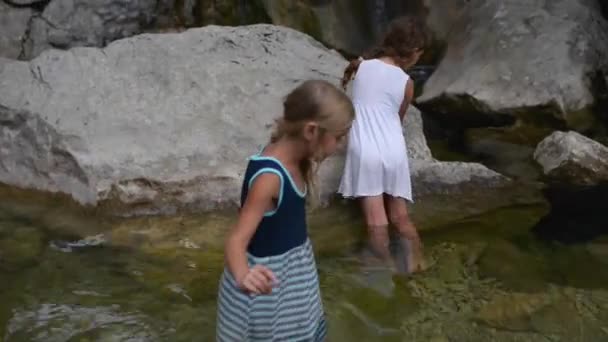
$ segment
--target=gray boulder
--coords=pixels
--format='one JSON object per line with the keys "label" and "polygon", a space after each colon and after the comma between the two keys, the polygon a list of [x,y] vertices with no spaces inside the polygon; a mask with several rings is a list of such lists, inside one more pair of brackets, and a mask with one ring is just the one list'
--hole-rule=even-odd
{"label": "gray boulder", "polygon": [[509,122],[514,117],[532,118],[553,125],[567,125],[575,129],[585,129],[593,125],[594,119],[590,109],[599,90],[593,88],[594,79],[606,78],[608,74],[608,24],[603,18],[597,1],[589,0],[513,1],[491,0],[474,0],[442,7],[431,0],[425,0],[430,7],[429,23],[441,37],[446,37],[447,43],[446,55],[425,85],[423,94],[418,100],[418,104],[423,111],[432,112],[445,119],[454,119],[465,125],[474,125]]}
{"label": "gray boulder", "polygon": [[595,185],[601,182],[608,181],[608,147],[601,144],[576,132],[571,131],[569,132],[555,132],[546,138],[538,145],[533,158],[542,166],[544,174],[550,179],[554,181],[572,184],[583,185]]}
{"label": "gray boulder", "polygon": [[0,0],[0,57],[17,59],[22,53],[23,49],[23,42],[26,38],[31,17],[34,13],[32,9],[28,8],[19,8],[11,7]]}
{"label": "gray boulder", "polygon": [[[347,62],[338,54],[328,50],[309,36],[290,29],[266,25],[233,28],[210,26],[177,34],[145,34],[117,41],[104,48],[74,48],[68,51],[48,50],[30,62],[0,59],[0,182],[20,187],[67,193],[80,203],[101,206],[108,205],[129,213],[170,213],[180,209],[207,210],[236,204],[247,158],[267,142],[272,121],[281,113],[281,100],[294,86],[307,79],[325,79],[337,84]],[[480,166],[434,162],[424,138],[420,113],[411,108],[405,130],[414,166],[416,192],[457,189],[465,182],[484,180],[475,184],[491,186],[504,181],[503,177]],[[319,181],[322,199],[327,200],[335,193],[342,170],[342,156],[336,156],[323,165]]]}
{"label": "gray boulder", "polygon": [[112,41],[137,34],[149,29],[163,26],[162,20],[169,20],[168,16],[162,17],[160,13],[171,13],[172,0],[141,0],[137,1],[123,0],[98,0],[94,1],[80,0],[51,0],[44,10],[33,18],[24,50],[24,58],[29,59],[38,56],[42,51],[52,47],[59,48],[67,48],[79,46],[93,46],[102,47]]}

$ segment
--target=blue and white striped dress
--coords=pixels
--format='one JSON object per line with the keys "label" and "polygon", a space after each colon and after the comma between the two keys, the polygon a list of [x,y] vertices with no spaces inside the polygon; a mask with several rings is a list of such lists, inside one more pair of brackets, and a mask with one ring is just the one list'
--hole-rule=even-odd
{"label": "blue and white striped dress", "polygon": [[250,267],[261,264],[271,269],[279,281],[269,295],[250,295],[239,289],[234,278],[226,267],[220,281],[218,301],[217,341],[225,342],[248,341],[324,341],[326,334],[326,327],[319,287],[318,276],[312,246],[307,235],[305,203],[305,193],[298,188],[289,173],[279,161],[273,158],[257,155],[250,159],[243,184],[241,203],[245,200],[249,188],[257,176],[266,173],[274,173],[281,178],[281,188],[276,209],[265,214],[248,247],[248,262]]}

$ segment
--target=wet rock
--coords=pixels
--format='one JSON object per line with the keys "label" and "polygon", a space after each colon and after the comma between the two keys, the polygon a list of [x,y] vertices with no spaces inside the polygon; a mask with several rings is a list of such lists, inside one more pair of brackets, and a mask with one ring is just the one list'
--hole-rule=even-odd
{"label": "wet rock", "polygon": [[53,240],[50,243],[50,247],[59,251],[67,253],[73,252],[75,250],[80,250],[82,249],[101,246],[107,243],[107,241],[104,234],[100,234],[93,236],[88,236],[83,239],[75,241],[71,241]]}
{"label": "wet rock", "polygon": [[[597,2],[584,0],[559,0],[548,2],[532,2],[489,0],[474,0],[443,7],[430,7],[430,18],[440,18],[444,32],[449,32],[446,53],[435,72],[425,84],[423,95],[416,100],[421,109],[455,125],[476,127],[490,125],[504,125],[512,122],[515,118],[531,118],[548,126],[555,127],[566,125],[578,130],[593,127],[595,119],[590,111],[599,90],[591,85],[593,79],[605,79],[608,72],[608,24],[601,15]],[[433,17],[433,10],[440,11]]]}
{"label": "wet rock", "polygon": [[[544,334],[560,334],[563,336],[573,335],[574,340],[579,334],[578,330],[583,320],[580,316],[580,312],[577,310],[576,303],[566,298],[559,298],[559,297],[549,305],[548,305],[538,310],[531,315],[530,320],[532,326],[534,330]],[[587,333],[589,333],[591,329],[587,329]]]}
{"label": "wet rock", "polygon": [[0,57],[6,58],[17,59],[23,52],[23,42],[27,37],[31,18],[34,14],[34,11],[30,8],[17,8],[9,6],[4,2],[0,1]]}
{"label": "wet rock", "polygon": [[551,133],[552,131],[538,127],[517,125],[505,128],[482,128],[468,129],[465,134],[465,142],[467,151],[475,160],[504,175],[515,179],[527,181],[535,181],[539,179],[541,174],[539,169],[533,158],[534,149],[540,141]]}
{"label": "wet rock", "polygon": [[495,328],[508,330],[521,331],[529,331],[534,328],[530,320],[532,314],[550,304],[550,298],[541,294],[524,294],[514,293],[512,294],[498,294],[476,313],[476,319],[482,323]]}
{"label": "wet rock", "polygon": [[600,326],[592,323],[595,318],[580,310],[584,306],[577,302],[576,295],[572,296],[555,290],[544,294],[523,294],[519,293],[497,294],[475,314],[475,319],[482,324],[501,330],[520,332],[534,333],[544,336],[558,336],[568,340],[595,341],[604,337]]}
{"label": "wet rock", "polygon": [[576,132],[571,131],[569,132],[555,132],[545,139],[538,145],[533,158],[542,166],[544,174],[550,179],[559,182],[580,185],[597,185],[598,183],[608,181],[608,147],[603,145]]}
{"label": "wet rock", "polygon": [[451,244],[441,244],[438,246],[434,246],[432,250],[427,252],[425,256],[428,264],[430,265],[436,277],[443,283],[452,283],[462,282],[465,277],[465,253],[464,246]]}
{"label": "wet rock", "polygon": [[[271,124],[281,112],[281,99],[291,89],[304,80],[314,78],[338,83],[346,61],[308,36],[290,29],[267,25],[234,28],[210,26],[177,34],[141,35],[113,43],[105,49],[75,48],[69,51],[52,50],[29,62],[0,60],[0,175],[0,181],[15,186],[68,194],[81,204],[102,206],[120,214],[172,213],[181,210],[206,210],[237,205],[242,175],[247,158],[267,143]],[[404,130],[411,154],[415,193],[422,194],[459,191],[468,186],[473,188],[503,186],[508,179],[478,164],[443,163],[433,160],[423,135],[419,113],[412,106]],[[338,155],[323,165],[319,180],[322,202],[334,196],[342,171],[343,156]]]}
{"label": "wet rock", "polygon": [[526,292],[537,292],[545,290],[547,286],[549,267],[544,259],[531,255],[527,254],[519,249],[515,245],[503,240],[498,240],[488,245],[481,256],[478,262],[478,270],[481,277],[488,278],[494,278],[510,290]]}
{"label": "wet rock", "polygon": [[105,307],[85,307],[77,305],[42,304],[29,310],[25,309],[15,310],[14,315],[9,321],[6,336],[7,340],[50,341],[67,340],[75,338],[86,341],[90,338],[105,340],[118,340],[131,339],[147,341],[159,339],[159,331],[145,323],[141,315],[121,312],[118,305]]}
{"label": "wet rock", "polygon": [[601,262],[608,264],[608,242],[603,242],[605,243],[591,243],[587,246],[587,250]]}
{"label": "wet rock", "polygon": [[482,188],[497,188],[508,185],[509,179],[502,175],[489,169],[481,164],[476,163],[456,162],[428,162],[418,163],[414,160],[411,170],[414,181],[414,194],[420,196],[431,194],[440,194],[464,192]]}

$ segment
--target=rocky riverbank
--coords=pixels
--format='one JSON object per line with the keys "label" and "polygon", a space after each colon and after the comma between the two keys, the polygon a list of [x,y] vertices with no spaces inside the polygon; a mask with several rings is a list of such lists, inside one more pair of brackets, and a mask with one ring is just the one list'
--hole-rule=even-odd
{"label": "rocky riverbank", "polygon": [[[0,147],[0,182],[14,186],[68,194],[81,204],[114,207],[124,214],[172,213],[182,210],[212,210],[236,205],[244,163],[267,141],[273,120],[281,113],[281,100],[291,88],[306,79],[317,78],[338,83],[346,61],[308,36],[291,29],[266,25],[232,28],[211,26],[179,33],[142,35],[117,41],[104,48],[75,48],[68,51],[49,50],[30,62],[0,59]],[[479,164],[437,162],[432,156],[424,137],[420,113],[412,107],[404,128],[412,161],[415,192],[420,195],[505,186],[508,179]],[[335,193],[342,169],[342,156],[328,160],[321,171],[321,195],[325,202]]]}

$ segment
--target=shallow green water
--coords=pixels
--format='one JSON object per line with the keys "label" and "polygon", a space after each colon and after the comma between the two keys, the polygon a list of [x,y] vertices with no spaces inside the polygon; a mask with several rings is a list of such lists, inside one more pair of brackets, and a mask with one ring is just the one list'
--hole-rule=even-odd
{"label": "shallow green water", "polygon": [[[424,230],[425,250],[432,267],[422,274],[407,278],[364,264],[357,251],[363,240],[362,227],[351,210],[339,206],[316,214],[311,218],[311,233],[317,252],[322,291],[330,325],[330,340],[339,341],[608,341],[608,240],[599,240],[585,245],[563,246],[538,242],[527,231],[548,210],[542,202],[514,205],[477,215],[474,210],[455,210],[459,204],[445,205],[451,201],[430,200],[416,205],[413,209],[417,224]],[[124,220],[112,220],[80,210],[55,199],[42,201],[4,196],[0,209],[0,340],[11,341],[212,341],[214,336],[216,290],[222,266],[222,239],[233,218],[222,214]]]}

